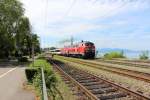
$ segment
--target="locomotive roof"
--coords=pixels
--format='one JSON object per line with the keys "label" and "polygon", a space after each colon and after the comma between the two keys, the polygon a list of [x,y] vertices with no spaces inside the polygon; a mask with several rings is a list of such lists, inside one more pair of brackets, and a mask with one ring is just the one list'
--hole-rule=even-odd
{"label": "locomotive roof", "polygon": [[71,47],[75,46],[79,44],[86,43],[90,43],[95,44],[89,41],[82,41],[77,43],[76,43],[71,46],[72,45],[66,46],[63,47]]}
{"label": "locomotive roof", "polygon": [[81,41],[83,42],[78,42],[81,43],[93,43],[89,41]]}

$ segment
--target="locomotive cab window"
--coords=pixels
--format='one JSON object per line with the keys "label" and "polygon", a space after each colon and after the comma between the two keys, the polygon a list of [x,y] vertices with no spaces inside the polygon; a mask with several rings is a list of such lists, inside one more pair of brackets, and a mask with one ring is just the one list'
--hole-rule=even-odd
{"label": "locomotive cab window", "polygon": [[85,46],[93,46],[95,44],[91,43],[85,43]]}
{"label": "locomotive cab window", "polygon": [[80,46],[84,46],[84,44],[80,44]]}

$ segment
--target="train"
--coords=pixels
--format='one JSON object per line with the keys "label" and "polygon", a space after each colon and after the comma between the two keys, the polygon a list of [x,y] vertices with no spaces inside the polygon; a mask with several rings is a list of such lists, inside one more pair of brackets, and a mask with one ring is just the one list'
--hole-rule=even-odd
{"label": "train", "polygon": [[52,54],[57,55],[61,55],[61,49],[57,48],[56,49],[50,50],[48,51]]}
{"label": "train", "polygon": [[93,43],[89,41],[82,41],[73,45],[67,46],[66,46],[62,48],[61,47],[60,54],[63,56],[74,57],[78,57],[88,59],[94,59],[95,57],[96,50],[95,47],[94,43]]}

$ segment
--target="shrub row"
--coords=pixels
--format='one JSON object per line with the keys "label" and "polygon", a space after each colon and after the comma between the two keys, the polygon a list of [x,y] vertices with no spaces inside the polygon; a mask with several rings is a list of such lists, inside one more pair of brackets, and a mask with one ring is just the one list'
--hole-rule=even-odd
{"label": "shrub row", "polygon": [[34,68],[29,68],[25,69],[25,72],[27,80],[32,83],[33,81],[34,76],[37,75],[37,74],[39,70],[40,69]]}
{"label": "shrub row", "polygon": [[19,57],[18,60],[18,62],[28,62],[28,58],[26,57]]}
{"label": "shrub row", "polygon": [[109,52],[111,53],[107,53],[104,55],[104,59],[108,59],[119,58],[125,58],[125,57],[123,52]]}
{"label": "shrub row", "polygon": [[45,79],[47,90],[49,97],[51,97],[51,99],[54,99],[58,93],[59,92],[57,88],[58,82],[58,80],[56,76],[52,70],[52,68],[49,62],[46,61],[48,60],[42,59],[37,59],[36,61],[35,59],[34,65],[32,62],[29,66],[29,68],[27,68],[25,72],[26,74],[26,76],[29,82],[32,83],[33,86],[38,89],[40,93],[41,91],[41,78],[38,77],[41,77],[41,71],[40,67],[43,67],[44,71]]}

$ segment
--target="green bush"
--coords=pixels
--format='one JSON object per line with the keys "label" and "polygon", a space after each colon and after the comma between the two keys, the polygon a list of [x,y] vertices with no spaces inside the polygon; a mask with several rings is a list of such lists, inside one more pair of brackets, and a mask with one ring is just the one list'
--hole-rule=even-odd
{"label": "green bush", "polygon": [[[46,85],[49,96],[52,96],[53,100],[58,93],[57,88],[56,89],[58,82],[58,80],[55,74],[52,69],[52,65],[51,67],[50,63],[43,59],[38,59],[34,61],[34,65],[32,62],[30,65],[31,68],[36,68],[34,69],[41,67],[43,67],[44,71]],[[30,76],[29,79],[32,79],[33,84],[40,92],[41,86],[40,87],[41,81],[41,77],[40,79],[41,75],[40,77],[41,73],[41,69],[39,72],[38,70],[38,73],[33,75],[34,74],[30,74],[31,71],[28,72],[29,76]],[[36,73],[36,72],[32,72],[35,73]]]}
{"label": "green bush", "polygon": [[37,74],[39,69],[31,68],[27,68],[29,69],[25,69],[25,72],[27,80],[32,83],[33,81],[34,76]]}
{"label": "green bush", "polygon": [[39,71],[34,75],[33,80],[32,82],[34,87],[38,90],[38,94],[42,99],[42,81],[41,72]]}
{"label": "green bush", "polygon": [[143,51],[142,54],[139,55],[139,57],[142,61],[143,60],[149,59],[149,52],[147,51]]}
{"label": "green bush", "polygon": [[18,62],[28,62],[28,58],[26,57],[19,57],[18,60]]}
{"label": "green bush", "polygon": [[41,87],[42,83],[41,73],[41,69],[39,68],[29,68],[25,69],[25,71],[26,77],[29,83],[30,84],[35,88],[36,94],[36,95],[40,97],[40,100],[42,100],[42,85]]}
{"label": "green bush", "polygon": [[112,52],[104,54],[104,59],[108,59],[119,58],[125,58],[124,53],[122,52]]}

